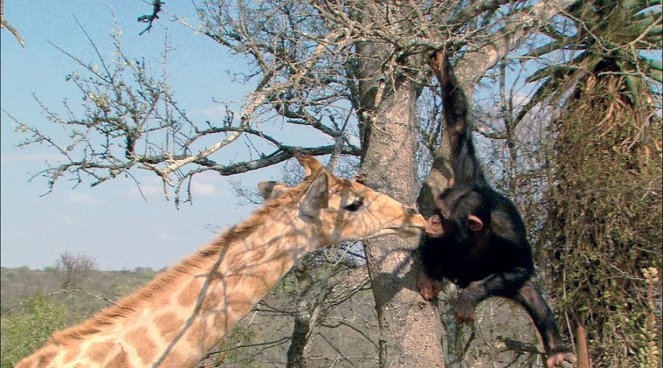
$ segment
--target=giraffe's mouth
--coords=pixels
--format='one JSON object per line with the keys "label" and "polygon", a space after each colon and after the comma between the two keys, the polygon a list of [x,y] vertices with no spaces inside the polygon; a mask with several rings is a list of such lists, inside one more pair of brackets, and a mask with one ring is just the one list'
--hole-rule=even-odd
{"label": "giraffe's mouth", "polygon": [[390,235],[397,235],[405,238],[409,237],[418,236],[425,227],[425,221],[424,219],[423,224],[419,222],[415,223],[407,224],[399,226],[389,227],[385,228],[372,237]]}
{"label": "giraffe's mouth", "polygon": [[419,235],[421,231],[426,229],[427,223],[426,219],[420,214],[417,214],[412,216],[406,224],[396,227],[391,228],[391,230],[396,231],[400,235],[404,237],[410,237]]}
{"label": "giraffe's mouth", "polygon": [[420,234],[422,230],[422,228],[414,226],[407,226],[409,227],[403,228],[395,229],[395,234],[400,236],[403,237],[411,237],[416,236]]}

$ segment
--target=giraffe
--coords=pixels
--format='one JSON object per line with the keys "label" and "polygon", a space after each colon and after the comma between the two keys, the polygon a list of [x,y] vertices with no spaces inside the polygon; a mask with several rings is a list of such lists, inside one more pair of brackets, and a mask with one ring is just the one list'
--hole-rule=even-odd
{"label": "giraffe", "polygon": [[311,156],[297,155],[297,159],[304,168],[307,178],[292,188],[280,183],[266,181],[258,186],[266,200],[263,206],[244,221],[222,233],[217,239],[159,275],[146,286],[112,306],[102,310],[85,322],[53,334],[46,345],[20,362],[16,368],[53,367],[98,367],[115,368],[138,367],[194,367],[204,355],[226,335],[230,330],[280,279],[306,252],[347,240],[359,240],[385,235],[416,236],[426,225],[426,220],[414,210],[385,195],[374,191],[359,183],[335,177]]}

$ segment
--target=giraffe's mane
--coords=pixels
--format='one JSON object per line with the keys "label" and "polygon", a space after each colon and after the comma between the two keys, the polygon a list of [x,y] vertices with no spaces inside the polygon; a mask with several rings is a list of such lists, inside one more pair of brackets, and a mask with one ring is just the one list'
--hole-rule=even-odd
{"label": "giraffe's mane", "polygon": [[50,341],[62,344],[82,339],[89,335],[97,333],[132,313],[146,302],[154,299],[154,295],[169,291],[173,287],[177,285],[176,281],[183,275],[189,274],[200,271],[204,265],[208,264],[211,257],[218,257],[221,250],[226,246],[230,246],[244,239],[253,232],[259,226],[268,222],[274,212],[295,203],[307,187],[311,180],[307,179],[278,198],[269,200],[245,220],[220,234],[216,240],[198,250],[192,255],[182,260],[177,264],[162,272],[145,286],[111,306],[100,311],[86,321],[53,334]]}

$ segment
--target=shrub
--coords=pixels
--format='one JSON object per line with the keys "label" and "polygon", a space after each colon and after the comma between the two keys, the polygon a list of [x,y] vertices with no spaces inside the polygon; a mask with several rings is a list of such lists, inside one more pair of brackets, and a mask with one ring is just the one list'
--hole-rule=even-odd
{"label": "shrub", "polygon": [[22,298],[19,308],[7,313],[9,315],[1,317],[1,367],[12,367],[21,359],[43,345],[51,333],[65,326],[66,310],[65,305],[53,302],[47,294],[38,293],[33,296]]}

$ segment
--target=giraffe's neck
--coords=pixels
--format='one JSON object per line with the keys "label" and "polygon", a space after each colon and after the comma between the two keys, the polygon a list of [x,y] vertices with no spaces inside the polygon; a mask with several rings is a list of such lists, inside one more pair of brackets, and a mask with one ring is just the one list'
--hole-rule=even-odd
{"label": "giraffe's neck", "polygon": [[162,357],[164,363],[171,361],[182,366],[179,362],[188,361],[194,366],[204,354],[223,338],[226,334],[280,279],[292,266],[299,257],[316,245],[310,236],[303,236],[291,230],[290,225],[269,223],[257,226],[244,240],[238,242],[223,236],[212,245],[222,245],[213,251],[213,255],[199,271],[193,271],[176,294],[168,302],[169,307],[157,306],[159,310],[153,314],[154,321],[151,325],[161,333],[173,331],[176,321],[178,331],[174,338],[168,338],[168,343]]}
{"label": "giraffe's neck", "polygon": [[58,348],[53,360],[53,366],[75,366],[71,363],[83,363],[87,366],[114,366],[110,362],[129,367],[141,366],[180,367],[195,366],[201,357],[223,338],[233,325],[247,313],[280,279],[300,256],[320,245],[314,234],[295,228],[290,217],[280,213],[281,220],[266,216],[261,218],[259,213],[248,220],[224,233],[218,239],[157,278],[144,288],[115,306],[109,308],[82,325],[55,335],[50,346]]}

